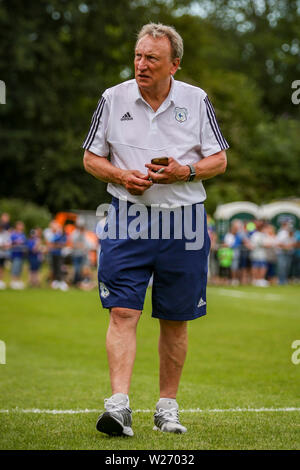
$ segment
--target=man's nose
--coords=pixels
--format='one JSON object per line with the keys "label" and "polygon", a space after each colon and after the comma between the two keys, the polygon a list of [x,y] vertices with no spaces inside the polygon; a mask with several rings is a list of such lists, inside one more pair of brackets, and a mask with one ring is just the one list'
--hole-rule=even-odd
{"label": "man's nose", "polygon": [[138,63],[138,69],[141,70],[145,70],[147,67],[147,63],[146,59],[142,57]]}

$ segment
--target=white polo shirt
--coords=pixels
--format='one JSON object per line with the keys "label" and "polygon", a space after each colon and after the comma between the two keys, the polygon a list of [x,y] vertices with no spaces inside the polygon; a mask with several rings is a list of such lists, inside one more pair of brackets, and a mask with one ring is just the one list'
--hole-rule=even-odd
{"label": "white polo shirt", "polygon": [[[138,170],[147,175],[146,163],[150,163],[152,158],[165,156],[172,157],[182,165],[197,163],[201,159],[216,153],[229,147],[219,128],[213,107],[206,93],[200,88],[173,79],[169,94],[156,112],[151,107],[143,98],[141,94],[135,79],[124,82],[106,90],[100,100],[93,116],[90,129],[82,147],[99,156],[105,157],[110,156],[111,163],[118,168],[129,170]],[[202,202],[206,199],[206,193],[201,180],[190,182],[178,182],[170,184],[155,184],[144,192],[141,196],[133,196],[121,185],[108,183],[107,191],[117,198],[147,205],[156,204],[162,204],[166,207],[175,207]]]}

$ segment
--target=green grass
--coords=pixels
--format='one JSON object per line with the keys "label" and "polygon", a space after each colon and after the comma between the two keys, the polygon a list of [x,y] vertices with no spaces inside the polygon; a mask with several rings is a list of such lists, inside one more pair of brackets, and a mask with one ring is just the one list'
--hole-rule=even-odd
{"label": "green grass", "polygon": [[[109,314],[100,307],[97,291],[81,292],[74,290],[64,293],[47,289],[0,292],[0,339],[6,342],[6,365],[0,365],[0,409],[7,409],[10,413],[0,413],[0,449],[174,449],[300,449],[300,412],[213,412],[207,410],[237,408],[273,408],[300,407],[300,366],[291,362],[292,342],[300,337],[300,301],[299,288],[295,286],[260,288],[248,287],[230,289],[209,287],[208,292],[208,316],[189,322],[189,350],[177,399],[182,409],[201,408],[203,413],[181,413],[181,422],[189,428],[186,435],[163,434],[152,431],[152,413],[134,413],[132,426],[136,435],[132,438],[111,438],[95,431],[95,423],[98,413],[58,415],[23,413],[19,409],[96,409],[103,410],[103,398],[110,396],[110,390],[105,347],[105,337]],[[138,330],[138,348],[130,396],[132,409],[154,409],[158,396],[158,356],[157,352],[158,322],[151,318],[150,289]]]}

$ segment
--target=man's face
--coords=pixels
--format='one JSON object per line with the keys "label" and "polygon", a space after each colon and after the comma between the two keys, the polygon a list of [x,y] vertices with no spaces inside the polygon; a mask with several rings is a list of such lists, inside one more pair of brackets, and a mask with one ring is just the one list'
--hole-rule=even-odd
{"label": "man's face", "polygon": [[179,65],[179,59],[171,59],[171,46],[168,37],[154,38],[148,34],[140,39],[136,47],[134,64],[135,66],[135,77],[139,87],[145,90],[159,90],[160,87],[164,87],[166,83],[168,83],[170,76],[175,73]]}

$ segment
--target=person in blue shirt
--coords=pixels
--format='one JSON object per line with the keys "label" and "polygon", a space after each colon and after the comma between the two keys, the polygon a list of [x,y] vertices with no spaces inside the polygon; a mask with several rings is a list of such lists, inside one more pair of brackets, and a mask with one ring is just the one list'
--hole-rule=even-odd
{"label": "person in blue shirt", "polygon": [[26,236],[24,232],[24,224],[21,220],[15,223],[15,228],[11,234],[11,260],[12,264],[11,271],[11,280],[10,287],[13,289],[24,289],[24,284],[21,278],[23,267],[25,257],[27,249],[27,241]]}
{"label": "person in blue shirt", "polygon": [[232,277],[232,285],[238,285],[240,281],[240,258],[241,246],[243,242],[243,225],[242,221],[238,219],[234,219],[231,223],[230,230],[224,237],[224,243],[233,250],[233,258],[231,267]]}
{"label": "person in blue shirt", "polygon": [[39,274],[42,263],[42,248],[41,239],[39,235],[39,231],[37,229],[33,229],[30,231],[30,235],[27,241],[28,254],[29,270],[29,285],[32,287],[40,287],[40,281]]}
{"label": "person in blue shirt", "polygon": [[68,286],[63,279],[62,266],[63,257],[62,259],[62,249],[66,244],[67,239],[65,234],[62,228],[57,222],[53,222],[51,226],[52,232],[49,237],[49,247],[50,263],[52,271],[52,280],[51,287],[55,289],[68,290]]}
{"label": "person in blue shirt", "polygon": [[294,281],[299,282],[300,280],[300,229],[297,229],[294,233],[295,245],[292,262],[292,276],[294,279]]}

